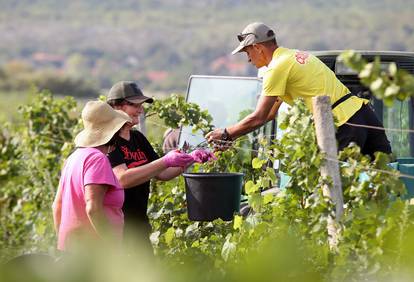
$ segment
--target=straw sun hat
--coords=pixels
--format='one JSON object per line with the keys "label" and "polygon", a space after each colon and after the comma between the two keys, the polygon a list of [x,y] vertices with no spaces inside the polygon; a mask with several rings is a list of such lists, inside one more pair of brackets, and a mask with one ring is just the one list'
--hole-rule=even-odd
{"label": "straw sun hat", "polygon": [[77,147],[95,147],[106,144],[123,125],[127,122],[131,122],[130,117],[125,113],[118,110],[114,110],[111,106],[104,102],[100,101],[88,101],[82,111],[82,117],[84,128],[75,138],[74,142]]}

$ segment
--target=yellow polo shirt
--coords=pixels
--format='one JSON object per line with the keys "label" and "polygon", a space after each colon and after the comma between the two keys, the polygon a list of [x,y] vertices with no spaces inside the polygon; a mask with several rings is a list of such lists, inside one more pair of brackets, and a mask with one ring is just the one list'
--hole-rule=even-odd
{"label": "yellow polo shirt", "polygon": [[[345,95],[350,93],[349,89],[338,80],[333,71],[315,56],[307,52],[278,47],[274,52],[272,60],[268,66],[268,68],[263,77],[263,87],[262,94],[268,96],[278,96],[285,102],[292,105],[295,98],[303,98],[308,108],[312,111],[312,97],[320,95],[325,95],[330,97],[332,104]],[[362,105],[368,103],[368,100],[353,96],[339,104],[332,112],[337,121],[337,126],[342,125],[360,109]]]}

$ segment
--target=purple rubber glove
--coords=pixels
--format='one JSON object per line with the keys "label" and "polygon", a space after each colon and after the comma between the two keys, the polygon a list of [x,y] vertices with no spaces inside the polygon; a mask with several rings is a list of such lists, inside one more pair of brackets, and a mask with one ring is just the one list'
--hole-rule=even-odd
{"label": "purple rubber glove", "polygon": [[217,159],[215,155],[208,150],[206,149],[197,149],[195,150],[188,155],[192,156],[193,160],[198,163],[203,163],[211,160],[215,160]]}
{"label": "purple rubber glove", "polygon": [[173,150],[166,154],[162,159],[166,167],[186,167],[190,165],[194,162],[193,157],[188,154],[181,152],[178,150]]}

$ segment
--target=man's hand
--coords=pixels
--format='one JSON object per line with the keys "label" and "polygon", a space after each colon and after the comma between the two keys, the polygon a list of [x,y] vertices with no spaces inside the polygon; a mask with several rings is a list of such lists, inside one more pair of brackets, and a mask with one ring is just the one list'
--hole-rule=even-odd
{"label": "man's hand", "polygon": [[225,129],[218,128],[214,130],[208,133],[207,133],[205,137],[208,142],[209,143],[215,145],[213,146],[215,151],[222,151],[226,150],[230,148],[233,142],[231,140],[228,135],[224,134]]}
{"label": "man's hand", "polygon": [[213,143],[218,140],[221,140],[221,136],[222,136],[223,129],[219,128],[216,129],[206,134],[205,137],[208,142],[209,143]]}

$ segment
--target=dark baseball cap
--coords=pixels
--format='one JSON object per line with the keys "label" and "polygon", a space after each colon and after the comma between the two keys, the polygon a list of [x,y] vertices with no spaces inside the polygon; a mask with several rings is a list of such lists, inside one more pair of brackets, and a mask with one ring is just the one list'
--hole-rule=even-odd
{"label": "dark baseball cap", "polygon": [[107,101],[118,99],[124,99],[132,103],[136,103],[136,104],[145,102],[149,103],[153,103],[153,98],[152,98],[145,96],[141,90],[135,82],[131,81],[120,81],[113,85],[109,92],[107,96]]}

